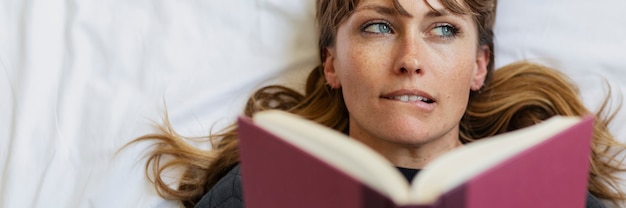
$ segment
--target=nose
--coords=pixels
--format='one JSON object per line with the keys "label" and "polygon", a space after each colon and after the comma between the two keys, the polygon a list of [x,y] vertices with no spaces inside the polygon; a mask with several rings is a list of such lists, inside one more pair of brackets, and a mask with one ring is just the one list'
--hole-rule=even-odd
{"label": "nose", "polygon": [[394,67],[394,71],[398,74],[409,75],[415,74],[419,75],[424,73],[422,62],[422,58],[424,58],[424,52],[422,49],[422,43],[418,40],[411,38],[403,38],[404,40],[398,42],[398,46],[396,63]]}

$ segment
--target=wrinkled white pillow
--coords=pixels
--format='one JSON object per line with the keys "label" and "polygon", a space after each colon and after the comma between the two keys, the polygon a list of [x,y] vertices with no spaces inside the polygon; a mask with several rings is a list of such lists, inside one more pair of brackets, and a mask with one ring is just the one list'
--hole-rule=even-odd
{"label": "wrinkled white pillow", "polygon": [[[496,42],[496,65],[501,66],[517,60],[527,60],[540,63],[557,69],[567,74],[579,87],[582,95],[583,101],[592,111],[596,111],[608,95],[606,80],[613,92],[611,96],[613,110],[625,99],[619,95],[626,93],[626,26],[626,1],[616,0],[588,1],[577,0],[531,1],[510,1],[499,1],[495,30]],[[626,142],[626,107],[620,111],[610,128],[620,141]]]}

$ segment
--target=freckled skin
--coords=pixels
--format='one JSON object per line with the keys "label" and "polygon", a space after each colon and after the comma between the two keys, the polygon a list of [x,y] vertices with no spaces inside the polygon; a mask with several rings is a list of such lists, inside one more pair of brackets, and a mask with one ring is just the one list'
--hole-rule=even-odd
{"label": "freckled skin", "polygon": [[[399,0],[400,4],[412,16],[407,16],[396,13],[388,14],[382,8],[389,8],[395,11],[391,0],[362,0],[350,17],[340,24],[334,46],[327,48],[329,54],[324,63],[326,77],[331,86],[341,87],[350,117],[350,136],[357,139],[381,153],[398,166],[420,168],[433,158],[450,149],[461,145],[458,138],[459,122],[466,109],[470,91],[479,89],[483,83],[489,58],[487,48],[479,46],[476,26],[471,17],[467,15],[460,16],[449,12],[442,16],[426,15],[433,10],[422,1],[408,0]],[[412,103],[382,98],[382,96],[400,90],[412,90],[426,93],[434,99],[436,103],[419,105]],[[443,25],[458,28],[458,33],[453,36],[442,37]],[[437,1],[428,1],[433,8],[443,11],[446,9]],[[381,29],[380,24],[371,23],[381,23],[390,26],[390,32]]]}

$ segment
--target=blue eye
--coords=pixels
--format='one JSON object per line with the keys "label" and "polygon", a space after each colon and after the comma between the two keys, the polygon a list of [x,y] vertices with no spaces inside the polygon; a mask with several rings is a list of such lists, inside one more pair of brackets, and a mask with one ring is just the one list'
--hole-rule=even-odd
{"label": "blue eye", "polygon": [[386,23],[373,23],[365,26],[362,30],[365,32],[381,34],[392,33],[392,31],[390,25]]}
{"label": "blue eye", "polygon": [[441,37],[447,38],[451,38],[457,35],[458,33],[458,31],[454,26],[445,24],[447,25],[444,25],[436,26],[432,31],[434,35]]}

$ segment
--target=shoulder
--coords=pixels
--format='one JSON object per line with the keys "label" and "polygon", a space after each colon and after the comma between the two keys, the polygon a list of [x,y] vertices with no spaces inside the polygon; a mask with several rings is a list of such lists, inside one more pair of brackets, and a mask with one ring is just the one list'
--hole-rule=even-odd
{"label": "shoulder", "polygon": [[227,173],[224,177],[220,179],[212,189],[207,192],[195,206],[197,208],[231,208],[244,207],[241,184],[241,177],[239,169],[239,165],[237,165]]}
{"label": "shoulder", "polygon": [[601,201],[589,192],[587,192],[586,199],[586,208],[605,208],[605,207]]}

